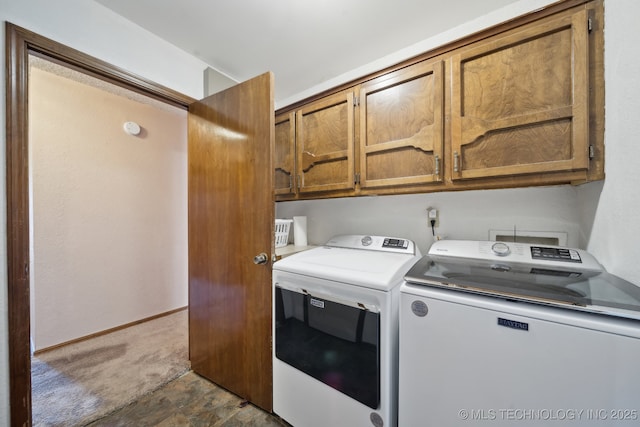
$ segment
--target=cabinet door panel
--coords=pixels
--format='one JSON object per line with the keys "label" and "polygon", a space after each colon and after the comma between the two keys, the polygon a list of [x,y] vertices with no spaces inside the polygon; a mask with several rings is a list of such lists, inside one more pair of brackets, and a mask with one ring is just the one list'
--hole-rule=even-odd
{"label": "cabinet door panel", "polygon": [[541,172],[586,170],[588,166],[588,19],[586,10],[573,14],[539,23],[513,35],[482,42],[453,56],[452,63],[452,179],[511,175]]}
{"label": "cabinet door panel", "polygon": [[428,63],[420,63],[384,76],[362,86],[360,93],[360,156],[361,188],[369,188],[398,185],[419,184],[442,181],[442,171],[440,163],[442,158],[443,134],[443,63],[439,61]]}
{"label": "cabinet door panel", "polygon": [[297,166],[299,177],[299,189],[300,193],[350,189],[354,188],[354,163],[353,159],[354,119],[353,91],[338,93],[315,102],[297,111],[296,119],[297,155]]}
{"label": "cabinet door panel", "polygon": [[275,150],[274,157],[275,179],[275,184],[274,194],[279,195],[295,194],[295,169],[294,165],[295,153],[295,115],[292,111],[291,113],[279,115],[275,119]]}

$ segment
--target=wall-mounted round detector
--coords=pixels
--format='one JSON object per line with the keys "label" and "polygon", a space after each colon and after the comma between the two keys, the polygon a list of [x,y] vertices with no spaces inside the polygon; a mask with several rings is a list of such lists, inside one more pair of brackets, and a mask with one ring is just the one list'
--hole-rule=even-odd
{"label": "wall-mounted round detector", "polygon": [[123,126],[124,130],[126,133],[131,135],[136,136],[140,134],[141,130],[140,126],[137,123],[133,122],[125,122]]}

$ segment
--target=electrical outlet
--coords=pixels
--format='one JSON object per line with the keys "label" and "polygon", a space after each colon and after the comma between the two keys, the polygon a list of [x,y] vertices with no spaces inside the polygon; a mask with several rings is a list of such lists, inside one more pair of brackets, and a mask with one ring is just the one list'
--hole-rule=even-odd
{"label": "electrical outlet", "polygon": [[438,210],[434,208],[427,208],[429,226],[431,226],[437,228],[439,225],[439,221]]}

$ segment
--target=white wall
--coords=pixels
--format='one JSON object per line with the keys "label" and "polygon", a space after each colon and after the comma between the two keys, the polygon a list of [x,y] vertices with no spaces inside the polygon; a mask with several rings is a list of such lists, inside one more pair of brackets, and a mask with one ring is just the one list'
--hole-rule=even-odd
{"label": "white wall", "polygon": [[204,92],[203,96],[208,96],[216,93],[226,89],[239,83],[222,73],[212,68],[209,67],[203,71],[204,88]]}
{"label": "white wall", "polygon": [[[640,14],[640,3],[636,0],[605,0],[605,105],[606,109],[605,136],[605,164],[606,180],[602,183],[579,187],[580,209],[595,217],[591,222],[588,217],[583,224],[588,241],[588,248],[603,264],[611,272],[640,285],[640,150],[638,124],[640,112],[640,57],[638,49],[640,30],[637,19]],[[600,186],[602,190],[598,196]]]}
{"label": "white wall", "polygon": [[[8,21],[108,62],[194,98],[202,98],[202,74],[207,65],[202,62],[134,25],[92,1],[80,0],[61,0],[53,2],[46,0],[0,0],[0,20],[2,27],[0,34],[0,47],[5,45],[4,21]],[[9,393],[7,309],[6,258],[6,245],[1,245],[0,251],[0,335],[0,425],[9,425]],[[3,195],[0,199],[0,236],[6,242],[5,150],[5,56],[3,52],[0,56],[0,80],[3,84],[0,94],[0,188]]]}
{"label": "white wall", "polygon": [[[187,112],[42,60],[37,60],[30,72],[29,101],[29,126],[31,206],[31,336],[34,350],[39,350],[186,306],[188,302],[187,191]],[[125,134],[123,124],[129,121],[137,122],[142,130],[138,136]]]}
{"label": "white wall", "polygon": [[567,232],[569,237],[568,244],[572,246],[585,246],[580,237],[579,226],[576,220],[576,189],[569,186],[535,188],[434,193],[424,194],[332,199],[307,201],[278,202],[276,212],[276,218],[290,218],[295,215],[307,215],[308,238],[309,244],[322,244],[335,234],[369,234],[408,238],[414,240],[424,254],[433,242],[432,232],[427,217],[427,207],[433,207],[439,210],[439,226],[435,231],[440,238],[484,240],[489,239],[489,230],[517,230],[519,234],[524,231]]}

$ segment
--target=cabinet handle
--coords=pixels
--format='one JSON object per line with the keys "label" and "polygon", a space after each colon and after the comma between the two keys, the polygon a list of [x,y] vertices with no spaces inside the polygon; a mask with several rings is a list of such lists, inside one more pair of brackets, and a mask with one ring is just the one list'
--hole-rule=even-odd
{"label": "cabinet handle", "polygon": [[289,176],[290,185],[289,183],[289,191],[292,192],[293,192],[293,176],[291,173]]}
{"label": "cabinet handle", "polygon": [[454,172],[459,172],[459,155],[457,151],[455,151],[454,154]]}
{"label": "cabinet handle", "polygon": [[434,175],[439,176],[440,172],[440,159],[438,155],[435,155],[434,162],[435,160],[435,166]]}

